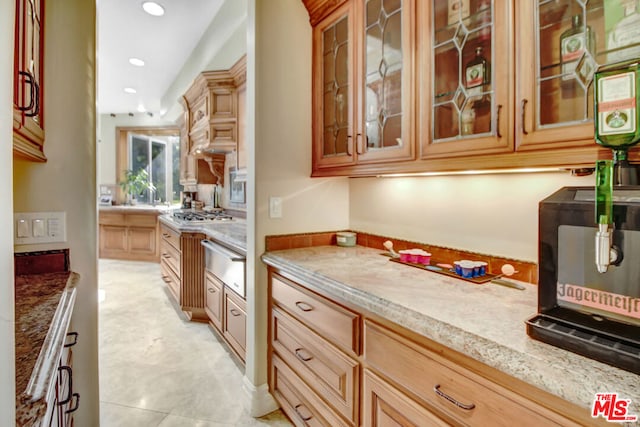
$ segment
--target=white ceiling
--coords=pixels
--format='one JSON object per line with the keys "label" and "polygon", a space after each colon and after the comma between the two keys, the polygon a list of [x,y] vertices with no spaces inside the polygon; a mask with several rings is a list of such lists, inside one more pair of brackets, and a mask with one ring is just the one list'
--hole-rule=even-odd
{"label": "white ceiling", "polygon": [[[139,106],[143,106],[147,112],[160,113],[160,100],[176,77],[187,59],[225,0],[157,0],[165,9],[165,14],[160,17],[151,16],[142,10],[143,0],[97,0],[98,29],[97,51],[98,61],[98,110],[99,114],[138,112]],[[137,67],[129,63],[129,57],[136,57],[145,61],[145,66]],[[138,93],[128,94],[123,91],[125,87],[134,88]]]}

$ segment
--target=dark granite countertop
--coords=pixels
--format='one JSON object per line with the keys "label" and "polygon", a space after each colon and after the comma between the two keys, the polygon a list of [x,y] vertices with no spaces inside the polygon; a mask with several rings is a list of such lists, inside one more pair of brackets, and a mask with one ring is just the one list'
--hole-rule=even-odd
{"label": "dark granite countertop", "polygon": [[16,373],[16,424],[22,426],[36,424],[46,411],[46,393],[57,372],[57,366],[75,302],[76,284],[80,275],[72,272],[47,273],[15,276],[15,341]]}

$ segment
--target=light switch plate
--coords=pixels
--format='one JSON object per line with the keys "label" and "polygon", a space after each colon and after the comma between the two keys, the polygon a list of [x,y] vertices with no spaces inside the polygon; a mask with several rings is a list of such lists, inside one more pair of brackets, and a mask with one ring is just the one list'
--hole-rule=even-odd
{"label": "light switch plate", "polygon": [[15,232],[14,243],[18,245],[37,244],[45,243],[66,242],[66,212],[30,212],[25,213],[14,213],[14,226]]}
{"label": "light switch plate", "polygon": [[269,198],[269,217],[272,218],[282,218],[282,198],[273,196]]}

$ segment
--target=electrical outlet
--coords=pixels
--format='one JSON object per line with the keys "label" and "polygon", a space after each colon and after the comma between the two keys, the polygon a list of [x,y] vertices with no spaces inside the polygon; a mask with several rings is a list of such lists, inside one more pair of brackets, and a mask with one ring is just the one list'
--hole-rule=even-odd
{"label": "electrical outlet", "polygon": [[282,212],[282,198],[273,196],[269,198],[269,214],[270,218],[282,218],[283,213]]}

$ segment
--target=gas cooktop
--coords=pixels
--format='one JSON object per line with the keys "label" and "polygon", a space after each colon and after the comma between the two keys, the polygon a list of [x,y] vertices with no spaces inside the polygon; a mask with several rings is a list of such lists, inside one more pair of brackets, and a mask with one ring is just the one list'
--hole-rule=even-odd
{"label": "gas cooktop", "polygon": [[186,209],[173,210],[173,217],[180,221],[192,223],[203,223],[223,221],[229,221],[233,220],[233,217],[221,210],[214,211],[210,211]]}

